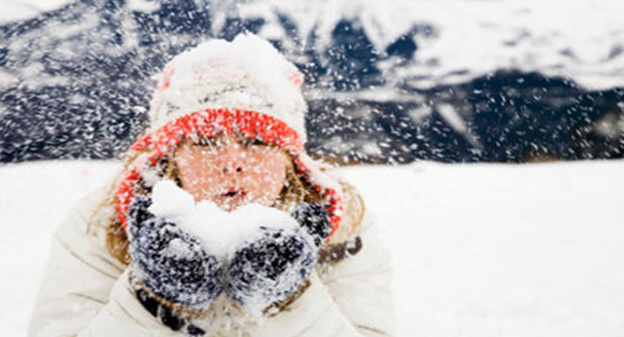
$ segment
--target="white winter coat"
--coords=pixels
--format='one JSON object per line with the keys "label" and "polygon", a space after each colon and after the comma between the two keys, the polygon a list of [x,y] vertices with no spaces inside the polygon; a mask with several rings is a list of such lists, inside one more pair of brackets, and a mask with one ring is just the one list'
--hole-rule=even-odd
{"label": "white winter coat", "polygon": [[[108,253],[105,244],[105,226],[101,217],[93,214],[105,196],[104,190],[84,198],[72,211],[54,236],[50,255],[27,335],[35,337],[95,336],[102,337],[179,336],[145,310],[136,298],[128,280],[127,267]],[[276,315],[267,319],[263,326],[249,326],[249,336],[296,337],[349,336],[393,336],[394,319],[391,289],[391,269],[388,253],[381,247],[374,231],[374,223],[370,213],[365,213],[361,228],[362,249],[356,254],[336,263],[329,269],[312,273],[310,285],[301,296]],[[210,330],[205,336],[228,336]]]}

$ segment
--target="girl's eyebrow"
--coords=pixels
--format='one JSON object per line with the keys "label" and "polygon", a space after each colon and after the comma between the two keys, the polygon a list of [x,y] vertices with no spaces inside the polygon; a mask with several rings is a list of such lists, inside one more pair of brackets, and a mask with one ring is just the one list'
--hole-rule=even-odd
{"label": "girl's eyebrow", "polygon": [[266,146],[271,145],[261,140],[254,138],[241,138],[243,139],[239,139],[238,142],[243,145],[249,146],[250,145],[259,145]]}
{"label": "girl's eyebrow", "polygon": [[201,146],[211,146],[218,145],[221,141],[221,139],[219,138],[207,137],[203,137],[192,143],[192,145]]}
{"label": "girl's eyebrow", "polygon": [[[190,145],[199,146],[216,146],[222,144],[224,138],[220,137],[203,137],[192,143]],[[235,140],[239,144],[245,146],[272,146],[272,144],[267,143],[261,140],[254,138],[239,138]]]}

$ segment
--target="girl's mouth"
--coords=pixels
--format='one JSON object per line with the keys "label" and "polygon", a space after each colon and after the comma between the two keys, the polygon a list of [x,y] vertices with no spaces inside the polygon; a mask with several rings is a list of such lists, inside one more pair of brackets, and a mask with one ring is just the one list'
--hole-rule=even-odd
{"label": "girl's mouth", "polygon": [[231,200],[236,199],[244,199],[247,194],[248,193],[244,190],[240,189],[230,189],[225,192],[219,194],[219,198],[223,199],[227,199]]}

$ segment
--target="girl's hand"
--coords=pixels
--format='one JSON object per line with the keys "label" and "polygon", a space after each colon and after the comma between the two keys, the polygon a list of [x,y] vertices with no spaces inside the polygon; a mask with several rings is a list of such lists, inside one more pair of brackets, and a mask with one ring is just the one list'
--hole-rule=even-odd
{"label": "girl's hand", "polygon": [[182,230],[174,223],[164,218],[157,217],[148,211],[151,201],[150,197],[140,196],[132,202],[128,215],[129,243],[129,253],[132,259],[131,267],[135,277],[139,279],[147,289],[157,296],[173,304],[183,305],[199,311],[207,310],[210,305],[222,290],[221,264],[214,255],[210,254],[197,238]]}
{"label": "girl's hand", "polygon": [[262,238],[243,246],[236,251],[227,270],[226,275],[228,281],[225,291],[229,298],[245,313],[258,316],[267,308],[272,305],[286,300],[299,289],[315,267],[317,262],[318,248],[331,231],[329,220],[325,210],[320,204],[302,204],[292,215],[299,224],[299,228],[286,229],[262,228],[263,234]]}
{"label": "girl's hand", "polygon": [[284,301],[297,291],[310,274],[316,264],[318,248],[309,234],[300,228],[288,229],[263,228],[263,238],[245,245],[236,251],[226,272],[228,282],[225,291],[228,297],[246,314],[252,316],[261,316],[264,310],[273,304]]}
{"label": "girl's hand", "polygon": [[313,238],[316,246],[320,246],[321,243],[324,242],[331,232],[331,227],[327,211],[320,203],[301,203],[291,215]]}

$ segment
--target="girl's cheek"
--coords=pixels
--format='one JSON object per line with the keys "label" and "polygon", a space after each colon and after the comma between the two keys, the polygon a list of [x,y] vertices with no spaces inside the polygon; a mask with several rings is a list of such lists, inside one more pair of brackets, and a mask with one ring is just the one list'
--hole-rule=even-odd
{"label": "girl's cheek", "polygon": [[257,165],[254,170],[247,173],[244,184],[250,194],[251,202],[263,200],[261,201],[271,202],[275,200],[281,190],[281,186],[283,185],[283,178],[280,177],[279,169],[270,165]]}

